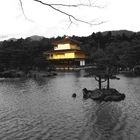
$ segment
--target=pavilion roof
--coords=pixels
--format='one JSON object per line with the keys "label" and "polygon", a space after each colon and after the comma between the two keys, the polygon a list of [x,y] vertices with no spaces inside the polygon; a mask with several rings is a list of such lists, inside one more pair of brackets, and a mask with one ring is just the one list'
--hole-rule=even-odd
{"label": "pavilion roof", "polygon": [[85,53],[85,54],[87,53],[82,50],[70,49],[64,49],[62,50],[53,50],[47,51],[47,53],[51,53],[60,52],[69,52],[73,51],[74,52],[78,52]]}
{"label": "pavilion roof", "polygon": [[56,45],[64,43],[77,44],[81,44],[81,42],[70,38],[68,37],[66,37],[62,39],[61,40],[55,41],[51,44]]}

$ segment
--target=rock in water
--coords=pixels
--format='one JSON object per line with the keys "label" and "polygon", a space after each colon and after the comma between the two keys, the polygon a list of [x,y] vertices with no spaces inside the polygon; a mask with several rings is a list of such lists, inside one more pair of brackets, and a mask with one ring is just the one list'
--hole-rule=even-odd
{"label": "rock in water", "polygon": [[76,97],[76,93],[73,93],[72,96],[73,97],[75,98]]}
{"label": "rock in water", "polygon": [[91,94],[91,91],[86,89],[85,87],[83,90],[83,98],[86,99],[90,98]]}

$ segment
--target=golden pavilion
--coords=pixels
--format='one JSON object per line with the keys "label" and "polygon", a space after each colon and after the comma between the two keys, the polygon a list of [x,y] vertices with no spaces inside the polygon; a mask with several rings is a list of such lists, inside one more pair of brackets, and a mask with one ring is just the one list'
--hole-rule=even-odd
{"label": "golden pavilion", "polygon": [[60,67],[70,67],[85,66],[85,61],[88,57],[86,53],[80,49],[80,46],[81,42],[74,40],[68,37],[66,37],[58,41],[54,41],[53,43],[54,47],[54,49],[45,53],[47,57],[47,60],[51,61],[55,66]]}

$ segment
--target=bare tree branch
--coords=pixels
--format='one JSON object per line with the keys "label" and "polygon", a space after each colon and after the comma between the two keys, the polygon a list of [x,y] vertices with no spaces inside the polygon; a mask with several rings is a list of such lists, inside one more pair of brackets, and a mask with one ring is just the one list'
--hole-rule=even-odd
{"label": "bare tree branch", "polygon": [[67,29],[69,29],[72,23],[73,23],[71,19],[71,17],[69,17],[70,24],[69,24]]}
{"label": "bare tree branch", "polygon": [[61,6],[74,7],[85,6],[92,7],[96,7],[94,6],[90,5],[92,6],[85,4],[78,4],[74,5],[60,4],[51,4],[43,2],[40,0],[33,0],[35,1],[47,6],[48,6],[57,11],[69,17],[70,25],[69,26],[73,23],[72,20],[73,19],[76,21],[84,23],[92,26],[93,25],[99,25],[105,22],[103,22],[103,21],[98,23],[94,23],[79,19],[80,18],[77,18],[71,14],[70,14],[55,7],[53,6]]}
{"label": "bare tree branch", "polygon": [[[97,5],[87,4],[77,4],[73,5],[65,4],[54,4],[50,3],[48,4],[47,2],[47,5],[57,6],[70,7],[78,7],[83,6],[90,7],[101,8],[105,8]],[[44,3],[42,1],[38,0],[33,0],[37,2],[41,2]]]}
{"label": "bare tree branch", "polygon": [[26,20],[27,18],[25,14],[22,2],[22,0],[19,0],[21,8],[23,15],[25,18]]}
{"label": "bare tree branch", "polygon": [[24,11],[22,0],[19,0],[20,5],[24,18],[29,21],[33,22],[33,20],[27,18],[27,17]]}
{"label": "bare tree branch", "polygon": [[104,6],[94,5],[94,4],[90,2],[90,0],[88,0],[89,2],[89,4],[81,4],[83,3],[77,4],[71,4],[73,5],[69,4],[62,4],[58,3],[60,4],[48,3],[44,2],[40,0],[35,0],[33,1],[39,2],[45,5],[59,6],[68,7],[78,7],[83,6],[97,8],[104,8]]}
{"label": "bare tree branch", "polygon": [[[88,0],[89,4],[81,4],[83,3],[77,4],[71,4],[73,5],[69,4],[64,4],[58,3],[60,4],[48,3],[44,2],[40,0],[32,0],[39,3],[40,3],[49,7],[58,12],[67,16],[68,16],[70,24],[69,24],[68,28],[74,23],[73,20],[79,22],[87,24],[91,26],[94,25],[99,25],[103,23],[105,23],[105,21],[100,22],[96,23],[94,22],[96,21],[89,21],[91,22],[83,20],[75,17],[74,15],[70,14],[69,13],[59,9],[58,7],[57,9],[57,6],[68,7],[78,7],[82,6],[98,8],[104,8],[102,7],[97,5],[93,5],[90,0]],[[25,19],[29,20],[26,15],[24,11],[23,4],[22,5],[22,0],[19,0],[22,12],[25,18]]]}

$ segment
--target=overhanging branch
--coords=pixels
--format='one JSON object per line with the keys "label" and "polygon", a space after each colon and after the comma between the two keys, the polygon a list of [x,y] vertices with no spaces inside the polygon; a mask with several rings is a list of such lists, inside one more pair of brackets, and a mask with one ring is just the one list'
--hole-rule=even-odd
{"label": "overhanging branch", "polygon": [[27,17],[24,11],[22,0],[19,0],[20,5],[22,12],[23,15],[26,20],[33,22],[33,20],[27,18]]}
{"label": "overhanging branch", "polygon": [[[97,5],[93,5],[90,0],[88,0],[89,2],[89,4],[81,4],[83,3],[77,4],[71,4],[73,5],[69,4],[64,4],[58,3],[60,4],[48,3],[44,2],[40,0],[32,0],[39,3],[43,5],[45,5],[58,12],[64,15],[68,16],[70,24],[69,23],[68,29],[74,22],[72,21],[75,21],[87,24],[91,26],[94,25],[99,25],[103,23],[105,23],[105,21],[100,21],[102,22],[95,23],[95,21],[91,22],[80,19],[69,13],[62,10],[58,8],[58,6],[65,7],[78,7],[82,6],[89,7],[104,8],[102,7]],[[26,15],[25,14],[24,9],[22,4],[22,0],[19,0],[22,12],[26,20],[27,19],[28,19]]]}
{"label": "overhanging branch", "polygon": [[55,7],[56,6],[74,7],[84,6],[93,7],[104,8],[99,6],[94,6],[91,4],[77,4],[73,5],[63,4],[51,4],[43,2],[40,0],[33,0],[49,7],[50,7],[55,10],[69,17],[70,25],[69,26],[73,23],[72,20],[73,19],[76,21],[84,23],[92,26],[93,25],[99,25],[105,22],[105,21],[100,22],[98,23],[94,23],[79,19],[80,18],[77,18],[73,15],[66,12]]}
{"label": "overhanging branch", "polygon": [[39,2],[45,5],[59,6],[66,7],[78,7],[83,6],[87,7],[100,8],[105,8],[97,5],[87,4],[73,4],[75,5],[67,4],[57,4],[49,3],[45,3],[39,0],[35,0],[33,1]]}
{"label": "overhanging branch", "polygon": [[19,0],[20,5],[23,15],[25,18],[26,20],[27,18],[24,11],[23,7],[22,0]]}

